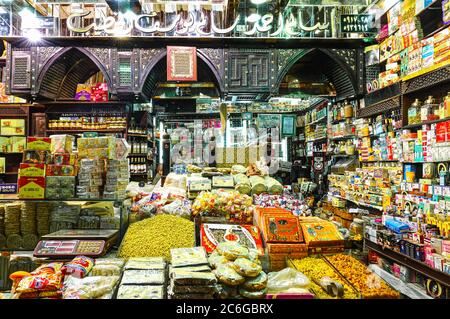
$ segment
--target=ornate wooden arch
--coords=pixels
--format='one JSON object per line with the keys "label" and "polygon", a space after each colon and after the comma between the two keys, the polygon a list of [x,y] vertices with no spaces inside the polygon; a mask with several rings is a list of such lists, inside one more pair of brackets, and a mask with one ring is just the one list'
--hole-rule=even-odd
{"label": "ornate wooden arch", "polygon": [[[39,95],[41,88],[43,82],[48,71],[54,64],[59,59],[72,50],[76,50],[87,57],[90,61],[91,60],[102,73],[105,79],[109,89],[112,94],[116,94],[110,72],[110,65],[109,61],[100,61],[100,57],[96,56],[96,49],[94,48],[67,47],[63,47],[54,52],[53,55],[43,62],[42,66],[40,68],[39,72],[36,76],[36,80],[34,90],[34,95]],[[111,54],[107,53],[108,59]],[[105,58],[104,54],[101,58]]]}
{"label": "ornate wooden arch", "polygon": [[359,91],[358,83],[356,75],[354,71],[356,69],[356,65],[349,65],[350,61],[346,62],[340,55],[336,50],[332,50],[319,48],[313,48],[309,49],[294,50],[292,49],[286,50],[279,50],[278,57],[278,62],[279,68],[275,87],[279,89],[282,81],[292,67],[297,63],[304,57],[316,51],[319,51],[325,54],[331,59],[342,69],[348,77],[354,90],[355,94]]}
{"label": "ornate wooden arch", "polygon": [[[222,74],[223,62],[223,54],[221,49],[197,49],[197,57],[201,59],[205,63],[212,73],[217,82],[221,97],[224,92],[224,82]],[[166,50],[164,49],[154,55],[151,59],[146,65],[145,68],[141,74],[139,80],[138,92],[142,92],[144,88],[145,83],[148,77],[151,73],[156,65],[163,59],[166,58]]]}

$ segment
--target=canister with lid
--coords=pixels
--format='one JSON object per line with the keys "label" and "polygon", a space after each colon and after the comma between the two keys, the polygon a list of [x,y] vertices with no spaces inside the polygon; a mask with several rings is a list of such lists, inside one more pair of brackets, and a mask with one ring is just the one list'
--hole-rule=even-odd
{"label": "canister with lid", "polygon": [[417,99],[415,99],[415,100],[409,108],[408,111],[408,124],[417,124],[421,122],[421,109],[422,103]]}
{"label": "canister with lid", "polygon": [[427,100],[426,100],[421,108],[421,121],[424,121],[435,120],[439,119],[439,105],[436,100],[436,99],[431,96],[428,96]]}

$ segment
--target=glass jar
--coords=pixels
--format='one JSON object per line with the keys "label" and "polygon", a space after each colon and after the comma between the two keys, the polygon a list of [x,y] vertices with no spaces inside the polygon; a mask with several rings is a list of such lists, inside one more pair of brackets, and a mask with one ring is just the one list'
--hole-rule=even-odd
{"label": "glass jar", "polygon": [[408,111],[408,124],[419,124],[421,121],[421,109],[422,103],[417,99],[415,99],[415,100],[409,108]]}
{"label": "glass jar", "polygon": [[344,114],[345,118],[352,118],[353,116],[353,105],[347,101],[346,102],[344,106]]}
{"label": "glass jar", "polygon": [[364,222],[363,220],[358,218],[354,218],[352,223],[351,223],[349,228],[350,232],[350,235],[353,240],[358,240],[358,241],[363,239],[364,229]]}
{"label": "glass jar", "polygon": [[427,121],[438,120],[439,118],[439,105],[436,100],[436,99],[431,96],[429,96],[422,107],[421,108],[421,121]]}

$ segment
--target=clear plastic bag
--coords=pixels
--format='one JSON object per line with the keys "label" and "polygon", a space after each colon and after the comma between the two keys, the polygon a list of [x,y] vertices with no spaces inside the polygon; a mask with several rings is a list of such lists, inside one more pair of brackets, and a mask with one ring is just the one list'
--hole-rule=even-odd
{"label": "clear plastic bag", "polygon": [[310,284],[310,280],[302,273],[292,268],[289,267],[277,272],[270,272],[268,275],[268,283],[267,285],[269,293],[283,292],[289,289],[294,288],[307,288]]}
{"label": "clear plastic bag", "polygon": [[63,299],[94,299],[103,298],[113,294],[115,287],[119,280],[119,276],[90,276],[82,279],[71,277],[68,278],[64,284],[63,293]]}

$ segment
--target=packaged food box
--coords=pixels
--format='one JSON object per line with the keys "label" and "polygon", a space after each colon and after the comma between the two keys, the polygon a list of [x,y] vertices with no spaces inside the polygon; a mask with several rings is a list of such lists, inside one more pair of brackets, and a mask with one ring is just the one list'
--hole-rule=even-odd
{"label": "packaged food box", "polygon": [[43,199],[45,196],[45,177],[24,177],[20,176],[18,179],[18,195],[20,199]]}
{"label": "packaged food box", "polygon": [[51,164],[46,166],[46,175],[49,176],[75,176],[75,167],[71,165],[53,165]]}
{"label": "packaged food box", "polygon": [[165,277],[165,272],[162,270],[125,270],[122,279],[121,284],[149,284],[160,285],[164,284],[166,280]]}
{"label": "packaged food box", "polygon": [[306,244],[302,243],[287,244],[285,243],[267,243],[267,252],[270,254],[293,254],[306,253],[308,249],[308,247]]}
{"label": "packaged food box", "polygon": [[90,101],[91,99],[91,86],[87,84],[77,84],[77,86],[75,96],[75,100],[86,101]]}
{"label": "packaged food box", "polygon": [[19,176],[22,177],[44,177],[45,175],[45,169],[46,165],[42,164],[20,163],[19,170]]}
{"label": "packaged food box", "polygon": [[75,165],[76,159],[76,158],[75,154],[67,153],[54,153],[53,156],[53,164],[58,165]]}
{"label": "packaged food box", "polygon": [[43,150],[50,151],[51,147],[51,138],[49,137],[37,137],[29,136],[31,137],[27,137],[27,149],[30,150]]}
{"label": "packaged food box", "polygon": [[23,152],[26,148],[26,137],[18,136],[14,136],[10,138],[10,145],[11,143],[10,151],[14,153],[18,153]]}
{"label": "packaged food box", "polygon": [[52,160],[52,159],[50,151],[40,150],[25,150],[23,153],[22,159],[22,163],[28,163],[33,164],[37,163],[44,164],[51,164]]}
{"label": "packaged food box", "polygon": [[2,152],[6,153],[11,152],[11,146],[9,137],[6,137],[0,136],[0,152]]}
{"label": "packaged food box", "polygon": [[23,119],[1,119],[0,122],[0,134],[3,135],[25,135],[25,120]]}
{"label": "packaged food box", "polygon": [[300,222],[301,229],[302,229],[305,240],[309,248],[313,247],[332,246],[339,246],[344,245],[344,240],[342,235],[337,228],[333,223],[326,221],[323,220],[319,221],[306,221]]}
{"label": "packaged food box", "polygon": [[264,255],[264,251],[259,228],[257,226],[249,225],[221,224],[209,223],[202,223],[200,230],[200,243],[205,249],[207,253],[212,253],[218,244],[227,240],[234,241],[251,249],[256,249],[260,256]]}
{"label": "packaged food box", "polygon": [[72,153],[72,147],[75,139],[74,136],[68,135],[52,135],[50,136],[51,140],[51,150],[52,154],[55,153]]}
{"label": "packaged food box", "polygon": [[234,181],[233,177],[228,175],[229,176],[213,176],[212,179],[212,186],[215,187],[226,187],[230,188],[234,187]]}
{"label": "packaged food box", "polygon": [[204,265],[208,265],[208,261],[206,256],[206,252],[204,247],[194,247],[190,248],[175,248],[170,250],[171,256],[171,263],[172,267],[180,267],[191,266]]}
{"label": "packaged food box", "polygon": [[161,285],[157,286],[130,285],[120,285],[118,291],[117,295],[117,299],[164,299],[164,286]]}
{"label": "packaged food box", "polygon": [[264,225],[262,230],[264,238],[266,243],[287,242],[303,242],[303,236],[299,227],[298,218],[292,215],[290,216],[266,216]]}

